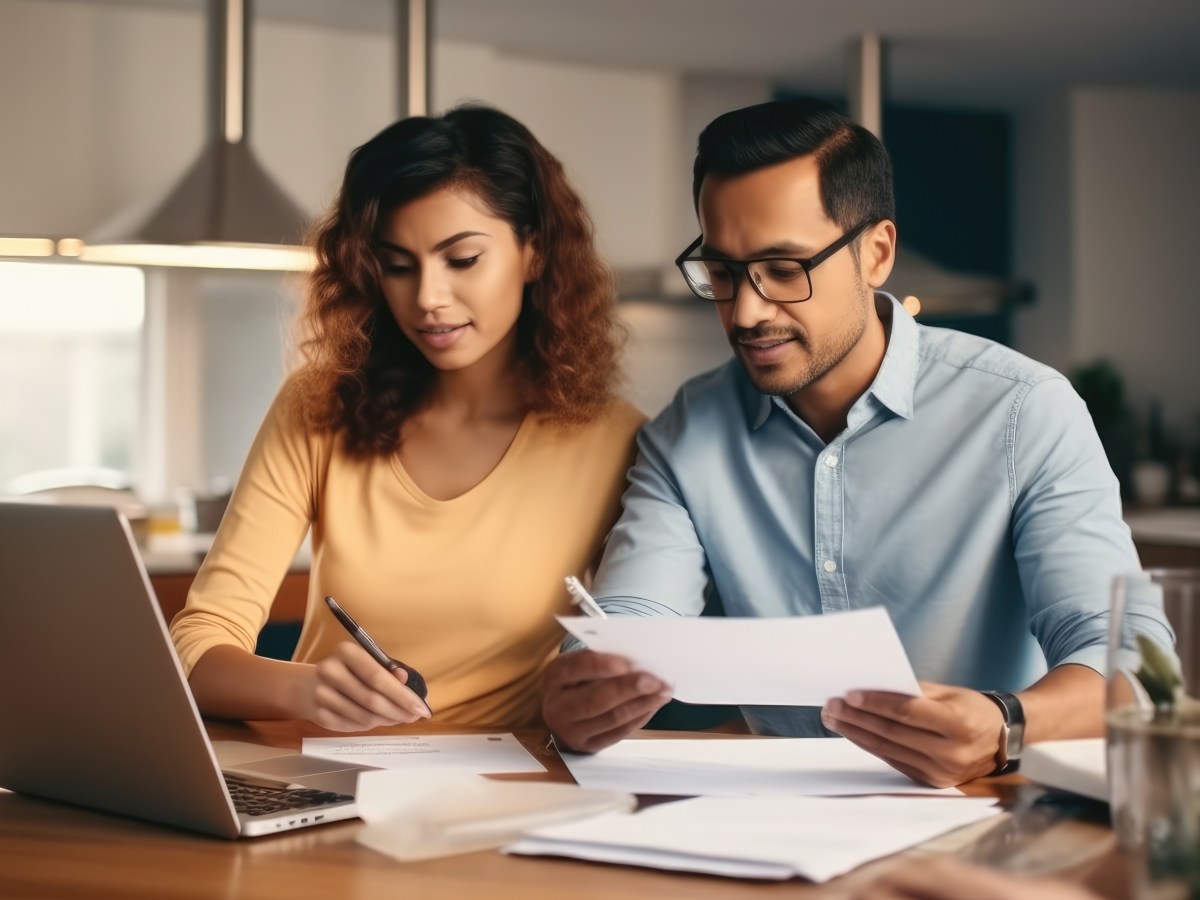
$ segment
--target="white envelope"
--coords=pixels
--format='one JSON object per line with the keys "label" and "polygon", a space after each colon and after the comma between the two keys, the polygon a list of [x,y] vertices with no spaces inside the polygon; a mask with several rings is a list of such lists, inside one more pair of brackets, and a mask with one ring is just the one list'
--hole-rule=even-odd
{"label": "white envelope", "polygon": [[357,842],[398,860],[409,861],[446,856],[500,847],[527,830],[609,812],[630,812],[637,804],[632,794],[602,790],[587,790],[571,784],[494,780],[480,776],[455,773],[414,773],[391,770],[361,772],[356,793],[359,815],[369,824],[358,833]]}

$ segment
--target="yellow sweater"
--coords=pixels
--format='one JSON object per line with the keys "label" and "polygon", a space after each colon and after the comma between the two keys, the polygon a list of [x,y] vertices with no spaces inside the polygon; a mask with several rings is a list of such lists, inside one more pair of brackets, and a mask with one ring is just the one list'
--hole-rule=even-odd
{"label": "yellow sweater", "polygon": [[305,620],[293,660],[317,662],[349,637],[322,602],[332,594],[389,654],[415,667],[426,678],[436,721],[452,724],[519,725],[536,721],[540,711],[539,674],[554,655],[564,634],[553,616],[570,608],[562,577],[584,572],[597,558],[606,533],[616,519],[641,413],[618,400],[597,421],[578,427],[551,426],[527,415],[503,458],[481,483],[457,498],[441,502],[422,493],[393,455],[365,460],[348,458],[337,436],[305,430],[293,411],[286,388],[276,399],[256,437],[211,550],[197,574],[185,608],[172,620],[171,633],[186,673],[215,644],[233,644],[252,652],[278,587],[310,523],[313,553]]}

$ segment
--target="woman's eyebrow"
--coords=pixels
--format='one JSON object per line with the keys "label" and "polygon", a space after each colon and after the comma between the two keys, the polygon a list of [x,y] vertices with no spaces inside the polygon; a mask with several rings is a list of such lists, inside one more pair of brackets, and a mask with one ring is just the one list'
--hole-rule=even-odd
{"label": "woman's eyebrow", "polygon": [[455,243],[466,238],[476,236],[491,237],[487,233],[475,231],[463,231],[449,237],[441,241],[434,246],[434,251],[440,251],[445,249]]}

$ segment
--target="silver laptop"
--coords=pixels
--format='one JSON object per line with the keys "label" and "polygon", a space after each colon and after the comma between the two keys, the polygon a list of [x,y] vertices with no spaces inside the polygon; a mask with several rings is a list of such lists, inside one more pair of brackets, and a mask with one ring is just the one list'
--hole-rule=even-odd
{"label": "silver laptop", "polygon": [[227,837],[262,835],[356,816],[353,789],[361,767],[311,758],[290,751],[238,742],[209,742],[125,517],[111,508],[0,502],[0,788]]}

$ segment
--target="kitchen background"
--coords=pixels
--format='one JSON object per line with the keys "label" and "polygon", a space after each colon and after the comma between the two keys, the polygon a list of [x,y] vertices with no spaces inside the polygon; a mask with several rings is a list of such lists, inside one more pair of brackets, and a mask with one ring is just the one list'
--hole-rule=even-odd
{"label": "kitchen background", "polygon": [[[1117,8],[1081,2],[1014,2],[773,0],[438,0],[434,22],[432,108],[478,98],[521,118],[565,164],[590,205],[602,249],[622,277],[623,311],[632,329],[628,394],[650,414],[662,407],[682,380],[727,358],[727,350],[713,311],[687,303],[669,262],[697,233],[690,200],[690,167],[696,133],[721,111],[797,91],[847,100],[847,48],[866,31],[878,32],[886,45],[883,138],[896,159],[901,239],[943,270],[960,270],[997,287],[994,296],[928,307],[921,317],[984,331],[1072,375],[1092,404],[1116,465],[1132,490],[1136,462],[1154,460],[1169,496],[1148,482],[1146,501],[1198,502],[1193,474],[1200,470],[1200,306],[1191,295],[1192,255],[1200,244],[1200,4],[1159,0]],[[32,489],[65,477],[128,482],[152,506],[170,507],[180,491],[218,492],[236,476],[250,439],[287,366],[289,323],[303,279],[293,274],[86,265],[71,259],[16,259],[0,259],[0,491]],[[166,194],[205,144],[205,6],[197,0],[0,0],[0,257],[5,237],[81,238],[133,203]],[[307,214],[330,201],[349,151],[397,117],[395,4],[386,0],[260,0],[253,23],[248,141],[268,172]]]}

